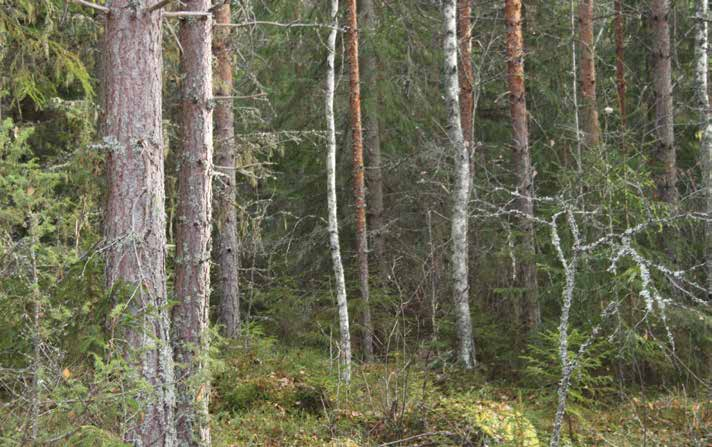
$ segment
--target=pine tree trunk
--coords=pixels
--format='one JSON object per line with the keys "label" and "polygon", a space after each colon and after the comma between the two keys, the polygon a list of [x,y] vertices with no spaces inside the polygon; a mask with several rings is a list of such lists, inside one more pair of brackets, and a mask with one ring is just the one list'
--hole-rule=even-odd
{"label": "pine tree trunk", "polygon": [[587,147],[592,147],[600,144],[600,127],[597,107],[596,84],[595,47],[593,32],[593,18],[594,0],[581,0],[579,6],[579,26],[581,53],[581,61],[580,65],[581,73],[580,77],[583,108],[583,118],[582,116],[584,139],[584,145]]}
{"label": "pine tree trunk", "polygon": [[[182,50],[180,63],[183,76],[181,83],[181,152],[179,160],[176,238],[175,282],[176,304],[172,313],[174,354],[176,369],[176,426],[179,445],[208,447],[210,443],[208,404],[210,386],[207,373],[210,258],[212,211],[212,165],[213,155],[212,122],[212,57],[211,53],[212,19],[208,16],[182,20],[179,39]],[[184,10],[206,12],[210,6],[210,0],[185,0]]]}
{"label": "pine tree trunk", "polygon": [[[524,46],[522,30],[521,0],[505,0],[505,16],[507,31],[508,84],[510,95],[510,109],[513,133],[513,161],[518,193],[516,208],[521,216],[533,216],[533,171],[528,136],[528,118],[526,100],[524,61]],[[523,295],[524,299],[516,304],[519,308],[518,314],[524,317],[524,325],[528,331],[536,328],[540,322],[540,310],[538,302],[538,291],[535,256],[535,237],[532,219],[520,216],[519,229],[520,235],[516,245],[520,251],[517,276],[520,288],[524,290]]]}
{"label": "pine tree trunk", "polygon": [[331,6],[330,16],[333,27],[330,31],[327,44],[328,48],[325,105],[325,113],[327,124],[327,192],[329,240],[335,278],[340,334],[340,348],[339,355],[342,380],[349,384],[351,377],[351,343],[350,339],[348,307],[345,280],[341,255],[339,236],[336,187],[336,128],[334,116],[335,66],[336,41],[338,30],[338,0],[330,0]]}
{"label": "pine tree trunk", "polygon": [[355,201],[356,219],[356,237],[359,273],[359,282],[363,303],[363,341],[364,357],[367,362],[373,361],[373,329],[370,310],[369,295],[368,241],[367,234],[365,185],[364,178],[363,146],[362,133],[358,38],[357,0],[348,0],[348,53],[350,68],[350,104],[352,125],[353,175],[353,189]]}
{"label": "pine tree trunk", "polygon": [[[218,272],[216,276],[219,300],[218,321],[222,324],[225,337],[236,338],[240,333],[239,288],[238,276],[239,272],[239,250],[237,233],[236,192],[236,164],[233,102],[228,100],[218,100],[215,106],[214,117],[215,156],[214,161],[216,170],[219,174],[215,179],[215,200],[214,257]],[[216,62],[216,80],[214,88],[215,96],[233,96],[233,72],[230,41],[231,27],[220,27],[215,30],[214,51]],[[215,19],[217,24],[228,24],[231,20],[231,7],[229,1],[215,11]]]}
{"label": "pine tree trunk", "polygon": [[[174,368],[169,337],[170,325],[167,304],[165,258],[166,243],[165,228],[164,161],[162,123],[162,36],[160,11],[145,13],[144,8],[152,2],[145,0],[115,0],[106,5],[112,9],[106,18],[102,57],[102,67],[104,91],[100,133],[107,151],[106,165],[108,196],[103,235],[109,246],[106,252],[106,285],[112,289],[114,305],[124,304],[133,321],[129,324],[120,325],[118,334],[123,338],[124,356],[140,377],[151,386],[152,394],[142,396],[138,401],[142,417],[129,420],[125,440],[136,446],[171,446],[175,445],[174,410]],[[109,323],[114,328],[118,321]]]}
{"label": "pine tree trunk", "polygon": [[677,180],[676,161],[676,150],[674,145],[672,81],[671,50],[669,23],[670,5],[669,0],[652,0],[652,16],[654,64],[653,74],[654,78],[655,102],[655,130],[657,138],[657,144],[654,154],[655,168],[655,181],[657,188],[657,197],[666,202],[673,204],[677,202],[678,196],[676,185]]}
{"label": "pine tree trunk", "polygon": [[616,79],[619,107],[621,126],[623,131],[626,126],[626,104],[625,100],[626,90],[624,56],[624,31],[625,25],[622,8],[622,0],[615,0],[615,32],[616,54]]}
{"label": "pine tree trunk", "polygon": [[[701,130],[701,143],[700,154],[703,171],[705,194],[706,199],[704,212],[712,216],[712,111],[710,107],[708,74],[709,76],[708,55],[709,46],[708,35],[709,5],[708,0],[697,0],[696,21],[696,44],[695,48],[696,62],[696,90],[700,116]],[[705,258],[707,281],[707,294],[712,296],[712,223],[705,222]]]}
{"label": "pine tree trunk", "polygon": [[362,58],[364,68],[363,75],[364,99],[365,139],[364,144],[367,156],[366,178],[368,197],[368,226],[372,236],[373,252],[379,269],[378,273],[382,284],[386,283],[389,272],[389,265],[386,255],[386,250],[384,228],[384,193],[379,115],[380,111],[377,76],[378,72],[375,37],[376,29],[376,14],[373,0],[361,0],[361,25],[365,33],[361,35],[363,46]]}
{"label": "pine tree trunk", "polygon": [[475,347],[472,335],[472,327],[469,303],[468,252],[468,208],[471,182],[469,152],[464,140],[460,116],[458,69],[458,52],[456,6],[456,0],[443,0],[444,33],[444,51],[445,57],[444,76],[446,109],[448,114],[448,137],[454,150],[455,170],[455,183],[453,193],[453,207],[451,233],[452,248],[453,299],[455,306],[456,322],[459,345],[458,358],[465,368],[472,368],[475,364]]}

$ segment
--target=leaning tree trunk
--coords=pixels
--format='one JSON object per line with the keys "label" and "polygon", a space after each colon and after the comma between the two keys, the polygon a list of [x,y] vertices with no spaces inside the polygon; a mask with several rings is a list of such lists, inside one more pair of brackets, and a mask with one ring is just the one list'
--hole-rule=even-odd
{"label": "leaning tree trunk", "polygon": [[524,294],[524,300],[518,303],[519,310],[518,315],[523,316],[525,329],[532,330],[540,324],[540,310],[538,302],[538,291],[536,270],[533,216],[533,171],[528,136],[528,120],[526,98],[524,64],[524,47],[522,29],[521,0],[505,0],[505,18],[507,30],[508,85],[510,93],[510,110],[513,133],[513,161],[517,185],[517,195],[516,206],[519,216],[520,235],[517,245],[520,251],[517,277]]}
{"label": "leaning tree trunk", "polygon": [[597,107],[596,86],[595,47],[593,32],[593,18],[594,0],[581,0],[579,6],[579,13],[581,57],[581,61],[580,65],[581,73],[580,77],[583,106],[583,117],[582,117],[584,137],[584,145],[587,147],[592,147],[600,144],[600,127]]}
{"label": "leaning tree trunk", "polygon": [[616,79],[620,117],[621,127],[621,131],[624,131],[626,124],[626,103],[625,101],[626,89],[624,59],[624,31],[625,25],[622,8],[622,0],[615,0],[615,33],[616,55]]}
{"label": "leaning tree trunk", "polygon": [[[210,387],[207,368],[208,342],[209,279],[212,213],[212,164],[213,150],[212,127],[212,57],[211,52],[212,20],[210,14],[205,16],[184,20],[181,25],[179,39],[182,50],[180,64],[184,76],[181,82],[181,150],[179,161],[176,237],[175,284],[176,304],[172,313],[174,354],[176,366],[176,425],[179,446],[210,446],[208,404]],[[207,13],[211,0],[185,0],[185,10]]]}
{"label": "leaning tree trunk", "polygon": [[386,257],[386,250],[384,228],[384,192],[379,120],[379,101],[377,76],[378,72],[375,41],[376,25],[376,14],[373,0],[361,0],[361,23],[365,33],[362,37],[364,49],[362,55],[364,70],[363,75],[364,97],[365,139],[364,144],[367,155],[366,177],[368,188],[368,226],[372,235],[373,251],[379,269],[378,273],[382,284],[386,283],[389,271],[388,261]]}
{"label": "leaning tree trunk", "polygon": [[[106,278],[115,306],[126,306],[131,323],[121,325],[118,332],[123,338],[124,356],[143,381],[149,385],[152,392],[137,399],[140,415],[127,420],[126,442],[139,446],[171,446],[175,445],[174,410],[174,368],[169,337],[170,326],[167,303],[165,257],[166,244],[165,225],[164,163],[162,121],[162,36],[160,11],[145,12],[150,0],[114,0],[106,5],[111,9],[106,18],[102,57],[103,113],[101,118],[100,133],[107,151],[106,167],[108,195],[104,226],[104,236],[108,247],[106,251]],[[118,321],[113,321],[109,323],[114,328]]]}
{"label": "leaning tree trunk", "polygon": [[350,68],[350,104],[352,125],[353,173],[353,189],[355,201],[356,217],[356,237],[359,272],[359,283],[363,302],[363,341],[364,357],[367,362],[373,361],[373,329],[370,310],[369,295],[368,241],[367,236],[366,209],[363,152],[359,66],[357,0],[348,0],[348,53]]}
{"label": "leaning tree trunk", "polygon": [[329,240],[335,278],[340,334],[340,346],[339,355],[342,380],[349,384],[351,377],[351,343],[350,338],[348,308],[345,280],[339,240],[336,186],[336,129],[334,115],[335,67],[336,44],[338,21],[338,0],[331,0],[331,9],[330,13],[332,26],[327,43],[328,50],[325,104],[325,113],[327,124],[327,191]]}
{"label": "leaning tree trunk", "polygon": [[[712,111],[710,105],[708,84],[708,51],[709,47],[708,34],[709,7],[708,0],[698,0],[696,16],[696,44],[695,48],[696,60],[696,90],[700,113],[701,133],[701,145],[700,154],[703,171],[705,194],[705,211],[708,215],[712,215]],[[707,294],[712,295],[712,222],[705,222],[705,258],[707,281]]]}
{"label": "leaning tree trunk", "polygon": [[676,163],[676,150],[674,145],[673,112],[671,53],[669,22],[670,6],[669,0],[652,0],[652,12],[654,67],[653,71],[655,96],[655,129],[657,141],[654,157],[656,163],[655,169],[655,181],[657,189],[657,197],[666,202],[673,204],[677,202],[678,196],[676,185],[677,178]]}
{"label": "leaning tree trunk", "polygon": [[[223,98],[216,103],[214,112],[215,168],[219,174],[215,179],[215,201],[214,257],[218,272],[216,276],[219,300],[218,321],[222,324],[225,337],[235,338],[240,334],[239,289],[238,277],[239,267],[239,251],[237,234],[236,191],[236,163],[233,102]],[[230,38],[230,27],[222,26],[215,31],[214,52],[216,60],[216,80],[214,88],[217,97],[232,97],[233,77]],[[231,7],[229,1],[215,11],[216,24],[229,24],[231,20]]]}
{"label": "leaning tree trunk", "polygon": [[445,68],[444,69],[445,99],[448,116],[448,137],[454,150],[455,168],[455,178],[451,232],[452,246],[453,297],[455,305],[457,332],[459,344],[459,360],[465,368],[473,368],[475,363],[475,347],[472,335],[472,327],[469,303],[468,262],[468,208],[470,192],[470,173],[469,152],[464,140],[460,116],[458,69],[458,53],[456,7],[456,0],[443,0]]}

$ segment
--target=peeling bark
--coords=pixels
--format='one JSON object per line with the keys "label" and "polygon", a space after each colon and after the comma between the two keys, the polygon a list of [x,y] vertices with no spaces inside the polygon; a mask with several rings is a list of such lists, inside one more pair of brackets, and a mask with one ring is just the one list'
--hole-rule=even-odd
{"label": "peeling bark", "polygon": [[370,310],[369,295],[368,241],[367,234],[366,209],[363,150],[359,64],[357,6],[357,0],[348,0],[348,53],[350,68],[350,105],[352,125],[353,175],[353,188],[356,216],[356,237],[359,273],[359,282],[363,303],[363,341],[364,357],[367,362],[373,361],[373,329]]}
{"label": "peeling bark", "polygon": [[581,52],[581,60],[580,65],[581,73],[580,77],[582,98],[584,145],[587,147],[592,147],[600,144],[600,126],[597,107],[596,82],[595,47],[593,32],[593,18],[594,0],[581,0],[579,6],[579,28]]}
{"label": "peeling bark", "polygon": [[[175,290],[177,302],[172,313],[174,354],[176,369],[176,426],[179,445],[208,447],[210,443],[208,404],[210,387],[209,374],[207,370],[210,279],[210,261],[212,206],[212,164],[213,150],[212,127],[212,68],[211,53],[212,19],[208,16],[182,20],[179,37],[182,50],[180,63],[183,76],[181,83],[181,152],[179,157],[178,194],[176,228]],[[210,7],[210,0],[185,0],[184,10],[204,12]]]}
{"label": "peeling bark", "polygon": [[331,22],[334,27],[330,32],[327,44],[328,49],[325,103],[325,114],[327,125],[327,192],[329,240],[335,280],[340,332],[340,348],[339,352],[340,366],[340,377],[348,384],[351,379],[351,346],[349,326],[348,306],[344,273],[339,239],[336,185],[336,129],[334,115],[335,67],[336,42],[338,21],[338,0],[331,0]]}
{"label": "peeling bark", "polygon": [[524,318],[523,324],[527,330],[535,329],[541,321],[538,299],[538,289],[536,271],[533,217],[534,212],[533,201],[533,171],[528,136],[528,116],[526,100],[524,61],[524,45],[522,31],[521,0],[505,0],[505,18],[507,29],[507,45],[508,81],[513,138],[512,154],[517,186],[518,197],[515,205],[519,215],[519,225],[520,235],[516,245],[520,252],[517,276],[519,287],[524,290],[523,299],[517,303],[518,315]]}
{"label": "peeling bark", "polygon": [[443,0],[444,33],[444,63],[445,99],[448,116],[448,136],[454,151],[455,169],[455,183],[453,193],[453,206],[451,232],[452,246],[453,299],[455,306],[456,322],[459,345],[458,356],[459,360],[465,368],[472,368],[475,364],[475,346],[472,334],[472,326],[469,303],[468,240],[468,208],[471,184],[469,151],[465,143],[461,123],[459,98],[457,25],[456,14],[456,0]]}
{"label": "peeling bark", "polygon": [[[236,164],[233,101],[221,100],[215,105],[214,122],[215,154],[214,158],[215,168],[220,175],[215,177],[214,204],[215,202],[214,257],[218,272],[216,276],[219,300],[218,321],[223,327],[224,335],[229,338],[236,338],[240,335],[239,258],[239,249],[237,233],[236,190]],[[230,43],[231,27],[220,27],[215,30],[215,35],[213,51],[216,59],[216,80],[214,88],[216,96],[233,96],[233,72]],[[229,1],[215,11],[215,19],[217,24],[227,24],[231,22],[231,9]]]}
{"label": "peeling bark", "polygon": [[115,305],[125,305],[132,322],[116,328],[117,320],[109,323],[123,339],[123,356],[141,378],[150,385],[152,392],[138,399],[141,416],[128,421],[124,440],[136,446],[174,446],[176,438],[174,424],[174,368],[169,337],[170,326],[167,305],[165,259],[166,242],[165,227],[164,159],[162,125],[162,40],[160,11],[145,14],[144,9],[152,3],[147,0],[114,0],[106,4],[112,10],[106,16],[102,55],[103,99],[100,133],[107,151],[106,166],[108,194],[103,236],[109,247],[106,252],[106,280]]}
{"label": "peeling bark", "polygon": [[669,23],[670,5],[669,0],[652,0],[651,16],[653,32],[654,69],[653,69],[655,97],[655,131],[657,139],[657,144],[653,154],[655,181],[657,189],[656,194],[659,199],[671,204],[677,203],[678,195],[676,184],[677,180],[676,153],[673,128],[674,122],[672,87],[671,49]]}

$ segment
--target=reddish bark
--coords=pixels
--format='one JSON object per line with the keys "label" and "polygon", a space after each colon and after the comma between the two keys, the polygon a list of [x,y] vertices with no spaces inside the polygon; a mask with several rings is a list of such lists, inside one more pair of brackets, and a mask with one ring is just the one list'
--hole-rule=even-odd
{"label": "reddish bark", "polygon": [[[219,301],[218,321],[223,325],[225,337],[236,338],[240,332],[239,289],[239,250],[237,233],[236,192],[236,146],[234,130],[234,105],[232,101],[221,100],[216,103],[214,114],[215,160],[215,170],[221,174],[215,181],[215,229],[214,254],[218,272],[216,276]],[[213,49],[216,60],[215,84],[214,89],[216,96],[233,96],[233,72],[230,43],[231,27],[220,27],[216,29]],[[229,1],[216,11],[215,17],[217,24],[226,24],[231,22],[231,7]]]}
{"label": "reddish bark", "polygon": [[128,363],[153,391],[138,400],[142,416],[125,422],[128,426],[124,438],[129,443],[137,445],[173,446],[175,442],[174,415],[174,377],[172,353],[170,343],[165,271],[166,229],[164,178],[164,148],[162,126],[162,36],[160,11],[145,14],[144,9],[152,3],[148,0],[114,0],[106,4],[112,10],[106,16],[102,56],[103,111],[100,121],[100,133],[107,151],[106,166],[108,192],[104,225],[104,236],[108,246],[106,253],[106,279],[115,304],[125,305],[132,323],[123,324],[116,320],[110,322],[111,330],[122,339],[123,354]]}
{"label": "reddish bark", "polygon": [[364,302],[363,315],[363,346],[365,359],[369,362],[373,360],[373,330],[371,318],[369,299],[368,239],[367,234],[363,150],[359,66],[357,0],[348,0],[348,15],[347,19],[348,35],[348,55],[350,67],[350,104],[352,132],[353,168],[353,190],[355,202],[356,218],[356,237],[359,273],[359,281],[362,298]]}
{"label": "reddish bark", "polygon": [[593,36],[593,14],[594,0],[581,0],[579,6],[579,14],[581,57],[581,69],[580,74],[581,89],[583,101],[583,118],[582,120],[584,136],[584,144],[588,147],[592,147],[600,143],[600,127],[597,107],[596,82],[595,50]]}
{"label": "reddish bark", "polygon": [[[533,171],[528,136],[528,116],[526,99],[524,63],[524,44],[522,32],[521,0],[505,0],[505,18],[507,29],[507,45],[508,81],[513,138],[512,154],[518,194],[516,207],[520,214],[524,216],[533,216]],[[529,330],[534,329],[540,322],[540,310],[538,300],[538,290],[535,257],[534,230],[532,219],[522,216],[519,222],[520,229],[517,246],[520,252],[517,275],[520,287],[524,292],[523,300],[515,305],[518,316],[523,317],[524,326]]]}

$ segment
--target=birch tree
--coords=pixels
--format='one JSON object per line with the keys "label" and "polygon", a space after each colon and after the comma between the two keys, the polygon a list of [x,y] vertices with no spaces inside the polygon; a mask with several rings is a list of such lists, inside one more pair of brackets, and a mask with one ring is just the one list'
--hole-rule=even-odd
{"label": "birch tree", "polygon": [[[107,244],[105,269],[107,285],[112,291],[113,303],[117,310],[125,309],[132,322],[120,326],[124,357],[153,392],[138,399],[141,416],[126,421],[125,441],[136,446],[174,446],[176,437],[174,423],[174,367],[169,337],[170,323],[167,304],[165,258],[166,254],[164,172],[164,154],[162,124],[162,31],[160,10],[148,11],[154,2],[147,0],[112,0],[106,4],[102,61],[103,108],[100,120],[100,132],[107,155],[106,166],[108,194],[104,224],[104,237]],[[119,321],[110,321],[112,329]]]}
{"label": "birch tree", "polygon": [[[235,338],[240,334],[239,289],[239,250],[237,234],[236,191],[236,164],[234,118],[233,102],[227,99],[216,101],[214,115],[214,127],[215,149],[214,159],[216,172],[220,175],[215,176],[215,206],[214,257],[218,272],[216,276],[219,301],[218,321],[223,326],[225,337]],[[214,91],[216,97],[229,97],[233,95],[233,71],[230,41],[231,27],[221,26],[214,32],[214,54],[216,61],[216,67]],[[223,25],[229,24],[231,20],[231,2],[226,2],[214,12],[216,24]]]}
{"label": "birch tree", "polygon": [[507,50],[508,82],[513,138],[512,154],[517,186],[516,208],[519,216],[520,238],[518,245],[521,253],[516,272],[523,294],[523,302],[518,302],[516,306],[526,328],[533,329],[540,323],[540,312],[538,300],[533,218],[533,170],[529,143],[524,64],[524,48],[521,11],[522,5],[520,0],[505,0],[505,18],[507,29]]}
{"label": "birch tree", "polygon": [[581,59],[580,66],[581,74],[580,78],[582,99],[583,103],[583,119],[584,145],[587,147],[597,146],[600,142],[600,126],[597,107],[596,82],[595,46],[593,32],[593,24],[594,0],[581,0],[579,6],[579,28],[581,52]]}
{"label": "birch tree", "polygon": [[653,80],[655,95],[655,131],[657,142],[654,152],[655,170],[655,180],[658,198],[673,205],[678,199],[677,186],[676,154],[673,124],[674,117],[673,112],[671,50],[669,23],[670,7],[670,0],[651,0],[652,11],[653,45],[654,61]]}
{"label": "birch tree", "polygon": [[449,141],[454,151],[455,169],[455,183],[453,191],[453,207],[451,225],[452,251],[453,299],[455,306],[456,322],[459,346],[458,359],[466,369],[475,366],[475,346],[472,334],[472,326],[469,303],[468,252],[468,206],[471,189],[469,152],[464,140],[460,114],[458,70],[458,49],[456,7],[457,0],[444,0],[442,9],[444,22],[444,72],[445,100],[448,117],[447,129]]}
{"label": "birch tree", "polygon": [[327,45],[328,49],[325,100],[325,114],[327,125],[327,159],[326,163],[327,177],[328,222],[329,240],[335,280],[337,302],[339,319],[340,339],[339,357],[340,361],[340,373],[342,380],[348,383],[351,378],[351,347],[348,308],[345,280],[340,248],[338,222],[336,187],[336,129],[334,115],[335,67],[336,40],[338,31],[338,0],[330,0],[330,15],[332,26],[328,38]]}
{"label": "birch tree", "polygon": [[[712,216],[712,111],[710,107],[708,82],[709,76],[708,54],[709,46],[708,35],[709,5],[708,0],[698,0],[696,7],[696,43],[695,47],[696,65],[695,76],[697,97],[699,108],[701,145],[700,149],[701,165],[703,170],[705,201],[705,213]],[[712,222],[708,220],[705,224],[705,261],[707,280],[707,294],[712,293]]]}
{"label": "birch tree", "polygon": [[353,188],[356,216],[356,239],[360,289],[363,302],[363,347],[365,360],[369,362],[373,361],[373,327],[371,319],[370,304],[367,225],[366,218],[366,196],[364,174],[363,149],[359,63],[357,0],[348,0],[348,53],[350,69],[350,105],[352,132],[353,168]]}

